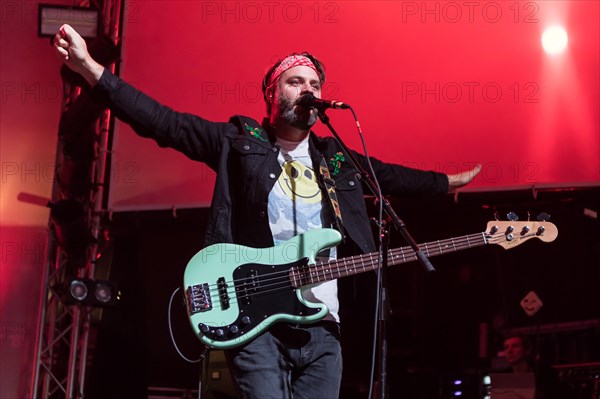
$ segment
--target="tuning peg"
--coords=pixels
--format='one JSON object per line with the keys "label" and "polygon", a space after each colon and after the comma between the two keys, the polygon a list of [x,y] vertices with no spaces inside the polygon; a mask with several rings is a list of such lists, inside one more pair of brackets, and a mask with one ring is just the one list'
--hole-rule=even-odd
{"label": "tuning peg", "polygon": [[499,211],[495,211],[494,213],[494,217],[496,221],[499,221],[500,217],[499,213],[497,212]]}
{"label": "tuning peg", "polygon": [[527,221],[530,221],[531,219],[531,215],[529,211],[527,211]]}
{"label": "tuning peg", "polygon": [[507,214],[507,216],[508,220],[513,221],[517,221],[518,219],[518,215],[512,211]]}
{"label": "tuning peg", "polygon": [[537,220],[540,221],[546,221],[550,220],[550,216],[551,217],[548,213],[544,212],[542,212],[537,216]]}

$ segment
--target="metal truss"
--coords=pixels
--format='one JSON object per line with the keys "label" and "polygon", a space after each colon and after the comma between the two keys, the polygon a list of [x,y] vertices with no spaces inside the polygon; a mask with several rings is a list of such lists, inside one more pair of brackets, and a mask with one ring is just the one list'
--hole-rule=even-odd
{"label": "metal truss", "polygon": [[[101,254],[100,246],[107,214],[105,207],[108,188],[108,167],[109,141],[112,130],[112,119],[109,111],[100,111],[93,125],[92,156],[91,162],[83,163],[84,170],[66,154],[64,136],[59,139],[57,146],[55,177],[52,190],[51,213],[42,281],[33,375],[30,390],[32,398],[85,398],[86,371],[89,365],[90,352],[93,342],[91,331],[98,316],[98,310],[86,305],[69,304],[64,297],[68,282],[74,278],[95,278],[97,260]],[[82,249],[75,251],[63,242],[54,213],[59,203],[66,204],[79,203],[82,210],[81,221],[69,220],[70,225],[79,221],[90,238]],[[90,2],[85,0],[82,5],[99,9],[102,23],[99,32],[115,44],[119,43],[123,8],[123,0],[99,0]],[[65,80],[65,93],[62,106],[61,126],[66,114],[82,95],[82,88]],[[88,178],[83,190],[65,189],[65,180],[82,177]],[[116,62],[106,67],[115,72]]]}

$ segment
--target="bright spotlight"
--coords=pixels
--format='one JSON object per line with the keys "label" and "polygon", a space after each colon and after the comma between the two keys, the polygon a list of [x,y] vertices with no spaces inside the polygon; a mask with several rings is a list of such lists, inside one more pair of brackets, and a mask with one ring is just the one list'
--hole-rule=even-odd
{"label": "bright spotlight", "polygon": [[543,32],[542,37],[542,45],[544,49],[548,54],[553,55],[560,53],[565,50],[568,42],[568,37],[567,33],[563,27],[557,25],[549,27]]}

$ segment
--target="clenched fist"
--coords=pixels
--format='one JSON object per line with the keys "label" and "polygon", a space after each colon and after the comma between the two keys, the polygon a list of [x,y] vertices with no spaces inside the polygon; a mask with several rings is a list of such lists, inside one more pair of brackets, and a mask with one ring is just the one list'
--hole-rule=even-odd
{"label": "clenched fist", "polygon": [[69,25],[65,24],[60,27],[59,31],[55,36],[53,40],[53,45],[59,58],[72,70],[82,75],[91,86],[96,84],[104,71],[104,67],[93,60],[87,49],[86,41]]}

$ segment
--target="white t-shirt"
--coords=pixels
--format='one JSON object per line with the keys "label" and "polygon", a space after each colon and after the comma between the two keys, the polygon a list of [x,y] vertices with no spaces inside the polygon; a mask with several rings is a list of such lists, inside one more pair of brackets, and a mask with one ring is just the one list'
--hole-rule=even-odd
{"label": "white t-shirt", "polygon": [[[276,144],[280,146],[279,162],[282,167],[282,172],[270,193],[268,199],[268,210],[269,222],[275,246],[305,231],[331,226],[331,221],[325,215],[323,204],[323,196],[317,181],[317,174],[313,167],[309,152],[308,137],[301,142],[292,142],[278,138]],[[337,280],[332,280],[302,289],[303,296],[307,301],[324,303],[329,308],[329,314],[323,319],[339,322],[339,303],[337,293]],[[336,248],[331,248],[325,259],[336,259]]]}

